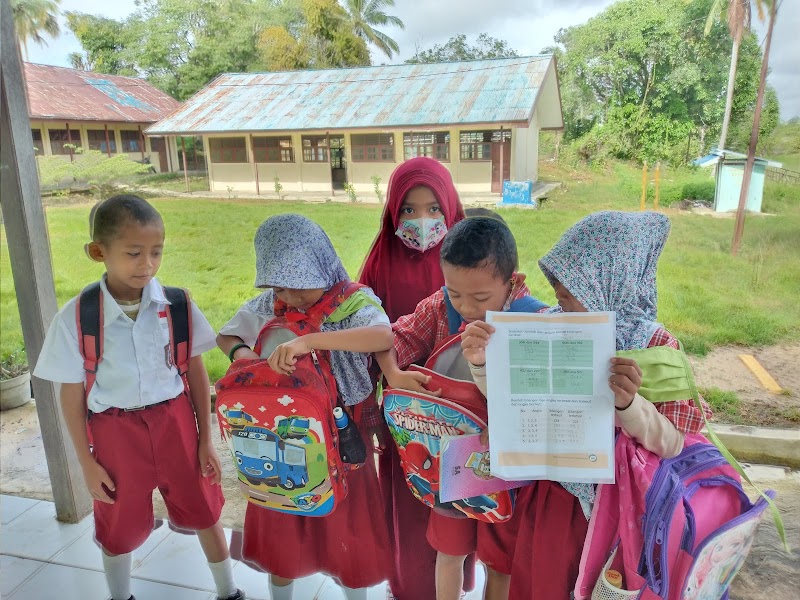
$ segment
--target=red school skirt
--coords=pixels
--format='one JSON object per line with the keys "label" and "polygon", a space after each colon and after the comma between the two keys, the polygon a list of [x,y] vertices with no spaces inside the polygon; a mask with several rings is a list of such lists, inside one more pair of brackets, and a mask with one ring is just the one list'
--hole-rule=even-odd
{"label": "red school skirt", "polygon": [[520,511],[518,532],[512,566],[509,598],[524,600],[532,599],[565,600],[569,598],[577,579],[582,550],[588,528],[588,523],[583,513],[579,500],[556,482],[543,480],[521,489],[514,512]]}
{"label": "red school skirt", "polygon": [[364,466],[347,474],[348,494],[330,515],[323,517],[310,517],[284,514],[248,503],[243,530],[243,560],[256,568],[287,579],[295,579],[318,573],[324,573],[336,579],[341,584],[350,588],[360,588],[372,586],[388,579],[391,568],[389,538],[380,496],[377,474],[373,457],[369,455]]}

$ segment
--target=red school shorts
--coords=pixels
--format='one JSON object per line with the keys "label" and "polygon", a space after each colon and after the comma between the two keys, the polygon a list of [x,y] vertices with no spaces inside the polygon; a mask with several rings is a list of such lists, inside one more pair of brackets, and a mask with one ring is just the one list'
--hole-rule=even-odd
{"label": "red school shorts", "polygon": [[182,394],[175,399],[140,410],[127,412],[113,408],[90,416],[89,425],[93,439],[95,460],[106,470],[116,489],[109,495],[116,500],[113,504],[94,501],[95,534],[97,542],[110,554],[123,554],[133,551],[147,539],[154,526],[152,493],[157,487],[165,501],[170,521],[179,528],[194,530],[207,529],[218,522],[224,502],[221,486],[213,485],[202,475],[198,458],[198,434],[194,411],[188,396]]}
{"label": "red school shorts", "polygon": [[434,549],[444,554],[455,556],[461,556],[476,553],[478,559],[490,568],[502,574],[510,575],[513,559],[517,528],[519,520],[516,510],[508,522],[491,524],[468,518],[453,518],[432,510],[428,521],[427,540]]}

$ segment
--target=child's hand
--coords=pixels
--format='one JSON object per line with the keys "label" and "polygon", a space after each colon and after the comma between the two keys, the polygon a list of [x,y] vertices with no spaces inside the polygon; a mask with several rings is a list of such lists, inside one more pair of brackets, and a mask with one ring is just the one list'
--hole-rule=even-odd
{"label": "child's hand", "polygon": [[483,447],[488,448],[489,444],[489,433],[488,426],[482,430],[480,434],[480,441]]}
{"label": "child's hand", "polygon": [[115,500],[109,496],[103,486],[112,492],[115,492],[115,485],[106,471],[93,457],[90,462],[83,465],[83,474],[88,488],[93,499],[102,502],[109,504],[114,504]]}
{"label": "child's hand", "polygon": [[430,382],[431,377],[417,371],[405,371],[399,370],[391,375],[385,374],[388,383],[390,388],[412,391],[438,397],[441,393],[441,390],[431,391],[427,390],[423,385]]}
{"label": "child's hand", "polygon": [[301,336],[291,341],[277,346],[268,359],[269,366],[278,374],[288,375],[295,371],[295,365],[298,358],[306,354],[310,353],[312,349],[304,338],[307,336]]}
{"label": "child's hand", "polygon": [[221,483],[222,473],[220,460],[211,441],[200,441],[198,451],[198,459],[203,477],[211,477],[211,484],[218,485]]}
{"label": "child's hand", "polygon": [[635,360],[616,357],[611,359],[611,370],[612,374],[609,380],[609,386],[615,394],[615,407],[619,409],[625,409],[631,404],[642,382],[642,372]]}
{"label": "child's hand", "polygon": [[485,349],[491,336],[494,332],[495,328],[482,321],[475,321],[468,324],[461,335],[462,340],[461,344],[464,357],[470,363],[477,366],[482,366],[486,364]]}

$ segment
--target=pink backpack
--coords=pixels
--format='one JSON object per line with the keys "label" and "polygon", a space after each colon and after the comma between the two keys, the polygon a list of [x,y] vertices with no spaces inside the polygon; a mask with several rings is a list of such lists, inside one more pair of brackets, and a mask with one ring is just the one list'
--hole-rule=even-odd
{"label": "pink backpack", "polygon": [[[581,560],[575,595],[576,599],[619,600],[630,598],[673,600],[719,600],[727,597],[728,586],[743,563],[753,542],[755,531],[768,504],[763,497],[753,504],[742,489],[739,476],[723,455],[700,434],[687,435],[685,448],[677,457],[662,460],[620,432],[616,446],[616,484],[599,487]],[[605,574],[611,569],[623,575],[622,589],[612,586]],[[768,497],[773,498],[775,492],[767,491]]]}

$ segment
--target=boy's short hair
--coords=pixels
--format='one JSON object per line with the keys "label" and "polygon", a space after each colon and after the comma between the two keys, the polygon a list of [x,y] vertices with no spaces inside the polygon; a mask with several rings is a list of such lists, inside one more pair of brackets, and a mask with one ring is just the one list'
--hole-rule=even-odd
{"label": "boy's short hair", "polygon": [[495,211],[486,208],[480,207],[472,207],[465,209],[465,215],[467,218],[482,217],[493,218],[503,223],[507,223],[500,214]]}
{"label": "boy's short hair", "polygon": [[449,231],[443,242],[440,255],[442,261],[459,268],[481,268],[485,267],[493,269],[495,274],[502,279],[510,279],[518,266],[518,257],[516,243],[512,233],[504,222],[492,217],[470,217],[459,222]]}
{"label": "boy's short hair", "polygon": [[90,236],[93,242],[102,243],[107,243],[115,237],[121,227],[127,223],[132,222],[142,225],[158,224],[163,226],[163,221],[157,210],[145,200],[138,196],[125,194],[114,196],[98,203],[92,207],[89,218]]}

